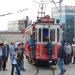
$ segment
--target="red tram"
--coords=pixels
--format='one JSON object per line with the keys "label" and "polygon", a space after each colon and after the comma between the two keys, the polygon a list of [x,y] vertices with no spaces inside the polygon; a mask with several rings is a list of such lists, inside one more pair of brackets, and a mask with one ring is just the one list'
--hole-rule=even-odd
{"label": "red tram", "polygon": [[[61,39],[62,35],[61,37],[61,31],[60,33],[61,28],[59,24],[54,24],[54,19],[53,18],[49,18],[51,17],[47,15],[47,16],[44,17],[38,20],[38,21],[31,25],[26,28],[25,31],[26,40],[25,47],[25,52],[26,58],[30,61],[31,60],[30,55],[31,54],[29,54],[31,50],[30,51],[30,47],[28,41],[30,39],[30,35],[33,34],[35,38],[36,42],[35,40],[35,52],[34,61],[36,64],[38,60],[39,62],[39,60],[45,62],[45,61],[50,62],[55,62],[56,63],[57,62],[58,54],[59,43]],[[52,52],[51,59],[47,54],[47,50],[46,46],[48,42],[49,41],[47,40],[52,41]]]}

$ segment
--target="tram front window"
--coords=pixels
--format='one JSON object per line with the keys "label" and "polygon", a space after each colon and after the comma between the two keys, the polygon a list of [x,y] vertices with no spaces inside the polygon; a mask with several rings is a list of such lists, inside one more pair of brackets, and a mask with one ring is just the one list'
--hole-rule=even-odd
{"label": "tram front window", "polygon": [[51,41],[55,41],[55,29],[50,29],[50,39]]}
{"label": "tram front window", "polygon": [[43,42],[47,42],[49,39],[48,35],[49,33],[49,29],[45,28],[43,30]]}

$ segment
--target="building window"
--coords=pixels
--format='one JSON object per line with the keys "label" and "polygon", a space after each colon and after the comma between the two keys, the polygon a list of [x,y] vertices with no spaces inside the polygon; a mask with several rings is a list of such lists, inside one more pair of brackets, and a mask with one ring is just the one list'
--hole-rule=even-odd
{"label": "building window", "polygon": [[65,10],[65,12],[70,13],[74,13],[74,10]]}

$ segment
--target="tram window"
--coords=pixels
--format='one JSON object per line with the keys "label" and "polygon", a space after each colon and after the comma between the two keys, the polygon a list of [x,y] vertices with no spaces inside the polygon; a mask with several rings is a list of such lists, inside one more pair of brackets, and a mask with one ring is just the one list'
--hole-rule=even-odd
{"label": "tram window", "polygon": [[41,42],[41,28],[39,28],[39,42]]}
{"label": "tram window", "polygon": [[44,28],[43,31],[43,42],[45,42],[49,40],[48,33],[49,35],[49,29]]}
{"label": "tram window", "polygon": [[57,40],[59,43],[59,29],[57,29]]}
{"label": "tram window", "polygon": [[55,41],[55,30],[54,29],[50,29],[50,39],[51,41]]}
{"label": "tram window", "polygon": [[37,29],[35,29],[35,41],[37,41]]}

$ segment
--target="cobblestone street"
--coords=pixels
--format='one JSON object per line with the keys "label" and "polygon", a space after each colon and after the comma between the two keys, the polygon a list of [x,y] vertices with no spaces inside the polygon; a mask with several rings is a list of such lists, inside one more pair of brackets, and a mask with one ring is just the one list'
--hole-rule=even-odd
{"label": "cobblestone street", "polygon": [[[25,64],[24,62],[26,71],[25,72],[21,72],[21,75],[53,75],[53,71],[49,68],[45,67],[38,67],[38,70],[36,66],[35,68],[35,66],[28,63],[26,59],[25,60]],[[69,65],[65,66],[65,67],[67,71],[66,72],[64,75],[75,75],[75,65],[73,64],[71,64],[68,66]],[[10,59],[7,64],[7,71],[0,71],[0,75],[10,75],[11,73],[11,68]],[[55,75],[59,75],[59,71],[58,68],[56,68],[55,73]],[[56,65],[56,67],[57,67],[57,66]],[[15,74],[14,73],[14,75],[15,75]]]}

